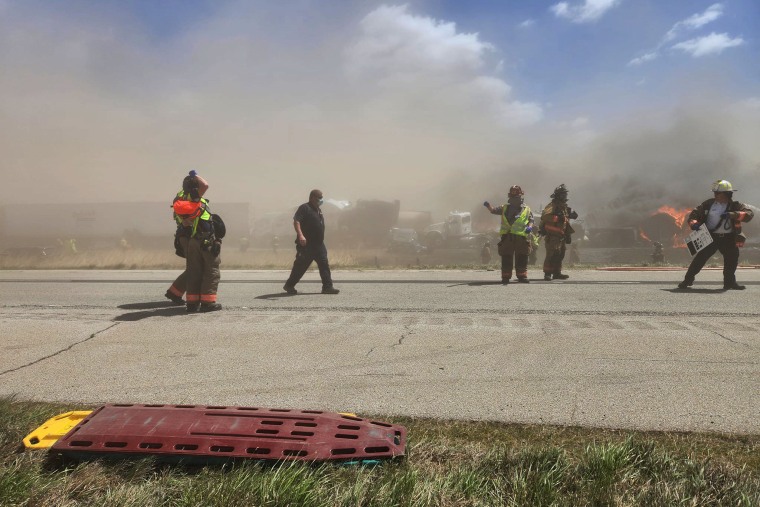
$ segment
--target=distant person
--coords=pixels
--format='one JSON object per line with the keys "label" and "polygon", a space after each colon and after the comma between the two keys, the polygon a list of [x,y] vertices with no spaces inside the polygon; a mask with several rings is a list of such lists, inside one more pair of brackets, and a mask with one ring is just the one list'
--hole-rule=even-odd
{"label": "distant person", "polygon": [[665,261],[663,244],[658,241],[654,241],[653,243],[652,262],[655,263],[662,263]]}
{"label": "distant person", "polygon": [[540,236],[537,230],[533,229],[528,237],[530,242],[531,247],[528,261],[529,265],[535,265],[537,262],[538,254],[538,250],[540,243]]}
{"label": "distant person", "polygon": [[[185,177],[182,184],[182,189],[175,195],[172,205],[172,210],[176,201],[189,201],[196,197],[204,204],[209,203],[203,197],[209,187],[207,181],[197,174],[196,170],[191,170],[188,176]],[[176,255],[186,259],[188,242],[191,235],[194,218],[188,218],[184,219],[174,212],[173,217],[177,225],[174,242],[175,250]],[[164,296],[174,303],[180,305],[185,305],[183,298],[187,287],[187,269],[185,268],[166,292]]]}
{"label": "distant person", "polygon": [[743,246],[746,238],[741,232],[742,222],[748,222],[753,218],[754,212],[745,204],[732,200],[734,189],[728,180],[718,180],[713,183],[712,188],[714,197],[705,201],[691,211],[688,217],[691,230],[698,230],[703,223],[709,231],[713,241],[695,255],[686,273],[684,280],[678,284],[678,289],[687,289],[693,285],[695,278],[710,257],[719,251],[724,258],[723,279],[723,290],[744,290],[746,287],[737,283],[735,275],[739,259],[739,247]]}
{"label": "distant person", "polygon": [[568,190],[565,185],[561,183],[550,196],[552,200],[543,210],[539,228],[539,233],[545,236],[546,257],[543,268],[545,281],[569,279],[569,275],[561,273],[566,250],[566,244],[571,244],[571,236],[574,231],[568,220],[577,218],[578,214],[570,209],[567,203],[568,199]]}
{"label": "distant person", "polygon": [[239,241],[239,249],[241,253],[246,253],[250,245],[250,242],[248,237],[241,237]]}
{"label": "distant person", "polygon": [[279,242],[279,237],[275,235],[273,237],[271,241],[271,246],[274,254],[278,254]]}
{"label": "distant person", "polygon": [[486,265],[490,265],[492,258],[491,244],[490,241],[486,241],[483,245],[481,252],[481,260],[482,264]]}
{"label": "distant person", "polygon": [[297,294],[295,287],[310,266],[312,262],[316,262],[318,267],[322,284],[322,294],[338,294],[339,290],[334,288],[330,270],[324,238],[325,227],[323,214],[320,208],[323,202],[323,193],[316,189],[310,192],[308,202],[303,204],[297,209],[293,218],[293,223],[296,234],[296,257],[290,275],[283,288],[288,294]]}
{"label": "distant person", "polygon": [[569,248],[568,259],[568,265],[573,266],[580,263],[580,257],[577,244],[573,243]]}
{"label": "distant person", "polygon": [[524,193],[520,186],[514,185],[509,190],[507,203],[501,206],[494,207],[487,201],[482,204],[493,214],[502,216],[500,233],[502,238],[498,244],[498,253],[502,258],[501,267],[501,274],[502,284],[509,284],[512,275],[513,265],[516,273],[517,281],[521,283],[528,283],[527,270],[530,242],[527,236],[532,232],[534,225],[533,214],[528,206],[524,204]]}

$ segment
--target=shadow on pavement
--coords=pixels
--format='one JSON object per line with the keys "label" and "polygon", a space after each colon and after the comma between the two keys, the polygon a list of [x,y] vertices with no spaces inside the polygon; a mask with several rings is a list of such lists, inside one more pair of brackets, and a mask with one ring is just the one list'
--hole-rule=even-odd
{"label": "shadow on pavement", "polygon": [[158,302],[151,302],[135,303],[119,305],[117,308],[127,310],[145,310],[152,309],[167,308],[177,306],[184,306],[182,305],[178,305],[169,301],[162,301]]}
{"label": "shadow on pavement", "polygon": [[720,288],[712,289],[699,288],[695,289],[694,288],[682,289],[678,288],[666,289],[660,289],[667,292],[676,293],[682,293],[687,294],[691,293],[704,294],[716,294],[728,292],[721,287]]}
{"label": "shadow on pavement", "polygon": [[285,298],[301,296],[305,296],[322,295],[318,292],[312,292],[306,293],[298,291],[298,294],[290,294],[283,292],[271,294],[268,294],[257,296],[253,299],[266,300],[272,300],[281,298]]}
{"label": "shadow on pavement", "polygon": [[186,310],[184,306],[171,306],[171,307],[154,310],[147,310],[125,313],[114,318],[113,320],[118,322],[123,321],[128,322],[132,322],[141,320],[152,317],[168,317],[187,314]]}

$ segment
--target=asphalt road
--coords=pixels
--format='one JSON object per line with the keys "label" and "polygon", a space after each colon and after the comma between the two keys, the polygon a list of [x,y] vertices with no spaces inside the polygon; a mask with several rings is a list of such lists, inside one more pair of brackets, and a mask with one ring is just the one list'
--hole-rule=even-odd
{"label": "asphalt road", "polygon": [[171,306],[162,296],[177,272],[163,271],[0,271],[0,394],[47,401],[224,404],[522,422],[656,430],[687,430],[760,433],[760,269],[738,272],[748,290],[723,292],[720,271],[703,271],[691,291],[673,291],[684,272],[634,272],[570,271],[570,281],[501,285],[494,271],[335,271],[339,296],[321,295],[317,272],[308,273],[296,296],[285,296],[280,289],[288,273],[280,271],[224,271],[219,298],[226,308],[220,313],[186,315],[182,307]]}

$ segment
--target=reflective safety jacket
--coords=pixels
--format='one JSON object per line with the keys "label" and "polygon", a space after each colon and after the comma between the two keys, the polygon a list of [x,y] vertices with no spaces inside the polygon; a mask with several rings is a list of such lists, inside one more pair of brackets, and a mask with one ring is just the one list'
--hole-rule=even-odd
{"label": "reflective safety jacket", "polygon": [[511,234],[526,237],[528,234],[525,229],[530,225],[532,225],[533,219],[531,209],[527,206],[523,205],[521,212],[515,218],[514,222],[510,224],[507,219],[507,214],[508,206],[504,204],[501,216],[502,216],[500,235]]}
{"label": "reflective safety jacket", "polygon": [[184,191],[180,191],[175,198],[172,205],[174,212],[174,218],[179,226],[191,228],[190,237],[195,237],[199,227],[201,221],[208,223],[208,227],[203,226],[200,228],[210,230],[211,213],[208,210],[208,200],[202,198],[198,201],[192,200]]}
{"label": "reflective safety jacket", "polygon": [[563,237],[567,234],[571,234],[575,232],[569,223],[569,214],[567,204],[563,202],[552,201],[543,210],[540,223],[540,230],[550,236]]}

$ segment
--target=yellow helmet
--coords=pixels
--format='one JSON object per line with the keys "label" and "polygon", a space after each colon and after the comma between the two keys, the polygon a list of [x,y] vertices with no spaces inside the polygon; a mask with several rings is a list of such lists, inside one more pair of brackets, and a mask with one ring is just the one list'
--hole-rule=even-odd
{"label": "yellow helmet", "polygon": [[731,192],[735,191],[731,183],[727,180],[716,180],[712,185],[712,192]]}

